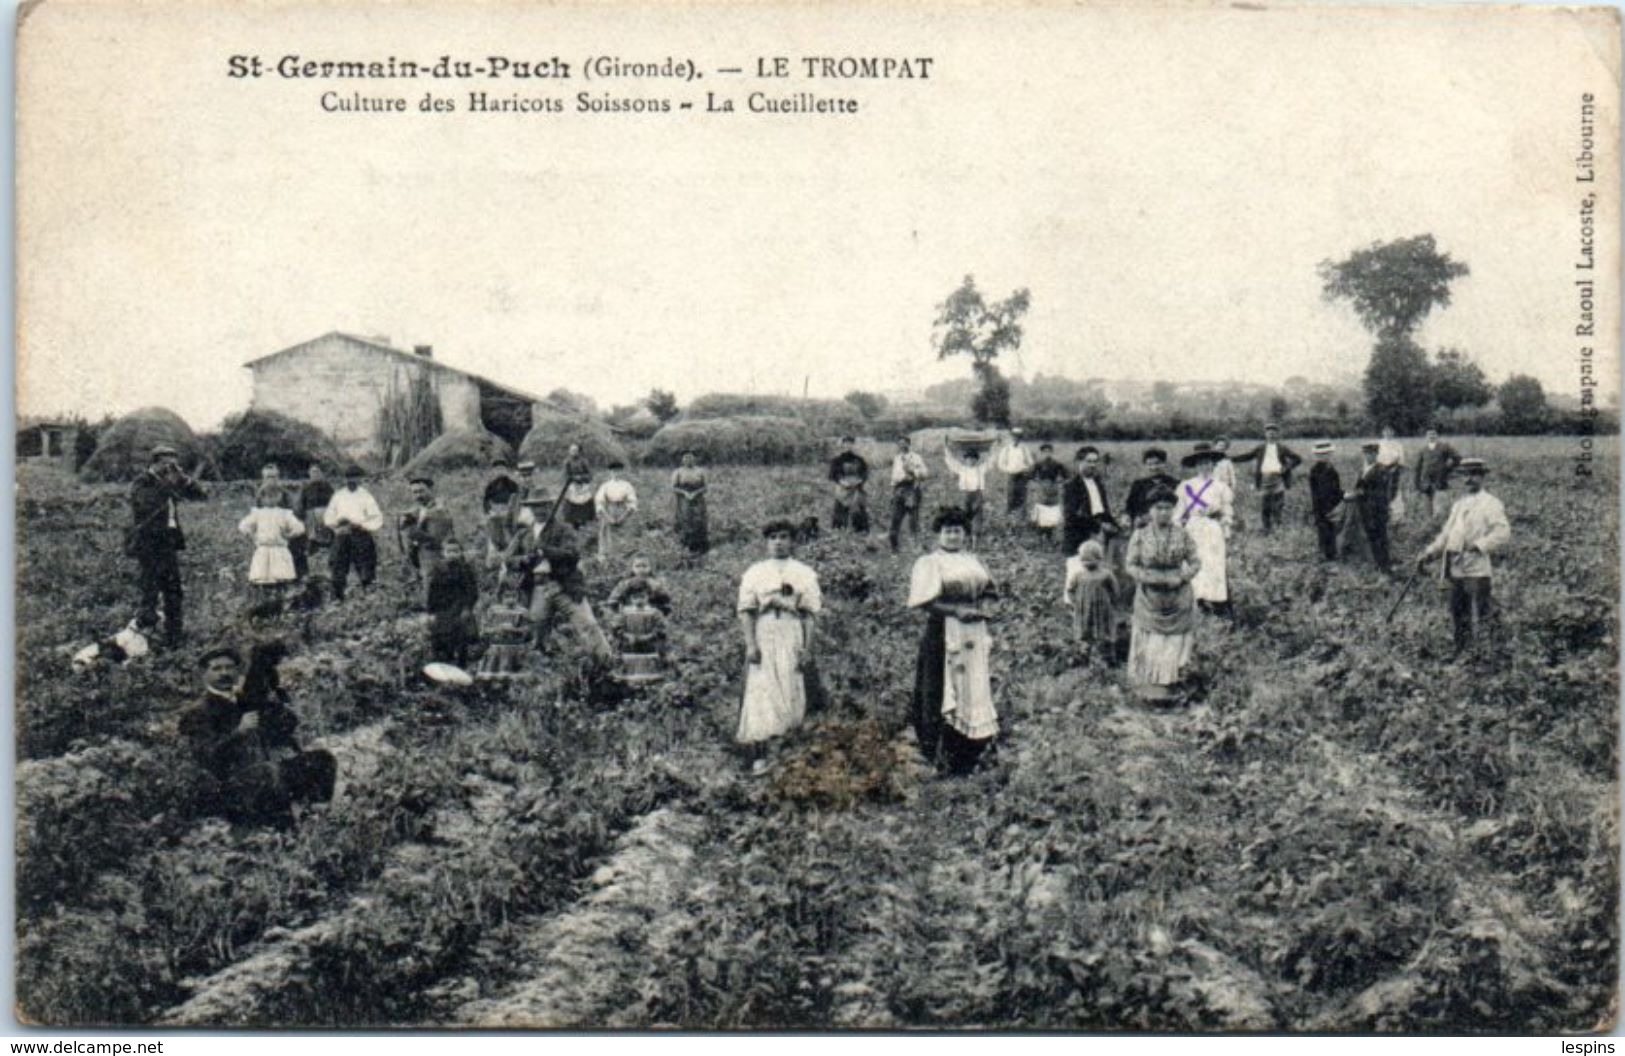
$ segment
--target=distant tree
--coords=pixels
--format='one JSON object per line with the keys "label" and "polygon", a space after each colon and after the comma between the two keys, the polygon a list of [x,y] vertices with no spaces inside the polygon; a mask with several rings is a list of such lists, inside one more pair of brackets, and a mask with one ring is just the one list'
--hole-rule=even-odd
{"label": "distant tree", "polygon": [[1436,406],[1450,411],[1460,407],[1478,407],[1490,402],[1494,393],[1481,368],[1468,357],[1466,353],[1454,348],[1447,348],[1437,351],[1433,368],[1433,398]]}
{"label": "distant tree", "polygon": [[1378,339],[1410,336],[1436,305],[1446,308],[1450,303],[1450,282],[1470,274],[1467,265],[1439,252],[1431,234],[1384,243],[1375,243],[1340,262],[1322,261],[1319,268],[1326,300],[1347,299],[1365,327]]}
{"label": "distant tree", "polygon": [[1217,411],[1220,417],[1229,417],[1232,407],[1229,397],[1223,397],[1218,402],[1217,407]]}
{"label": "distant tree", "polygon": [[1091,433],[1096,432],[1105,421],[1111,410],[1111,403],[1102,395],[1095,393],[1090,396],[1083,405],[1080,415],[1086,427]]}
{"label": "distant tree", "polygon": [[1288,400],[1282,395],[1277,394],[1269,399],[1268,404],[1269,419],[1280,422],[1286,419],[1290,406]]}
{"label": "distant tree", "polygon": [[1533,431],[1544,424],[1548,409],[1546,396],[1542,385],[1536,378],[1519,374],[1512,376],[1500,386],[1497,395],[1504,423],[1508,431],[1517,432]]}
{"label": "distant tree", "polygon": [[543,400],[562,411],[586,417],[598,417],[598,408],[596,402],[591,397],[563,388],[557,388],[548,393]]}
{"label": "distant tree", "polygon": [[959,355],[969,355],[979,390],[971,404],[978,421],[1007,427],[1009,423],[1010,388],[998,369],[997,360],[1001,353],[1019,349],[1023,334],[1021,320],[1030,306],[1030,293],[1021,288],[1002,301],[987,302],[976,287],[972,276],[966,276],[963,282],[938,308],[932,340],[940,361]]}
{"label": "distant tree", "polygon": [[1346,421],[1350,415],[1350,407],[1347,401],[1343,400],[1338,400],[1335,406],[1335,412],[1336,418],[1340,421]]}
{"label": "distant tree", "polygon": [[1432,373],[1425,353],[1410,337],[1391,335],[1378,340],[1365,374],[1364,383],[1368,416],[1379,425],[1393,426],[1399,432],[1415,432],[1425,427],[1431,417],[1434,404],[1431,389]]}
{"label": "distant tree", "polygon": [[1332,413],[1335,403],[1335,394],[1329,386],[1318,385],[1311,388],[1308,393],[1307,400],[1310,411],[1315,414],[1322,415]]}
{"label": "distant tree", "polygon": [[878,394],[857,390],[846,393],[843,399],[850,404],[866,419],[872,420],[884,412],[888,404],[886,398]]}
{"label": "distant tree", "polygon": [[650,394],[643,400],[643,404],[657,420],[664,424],[677,417],[680,412],[678,402],[674,394],[668,391],[656,388],[651,390]]}
{"label": "distant tree", "polygon": [[1175,383],[1163,380],[1159,380],[1153,383],[1151,391],[1151,397],[1156,407],[1161,410],[1168,410],[1177,397],[1178,387]]}

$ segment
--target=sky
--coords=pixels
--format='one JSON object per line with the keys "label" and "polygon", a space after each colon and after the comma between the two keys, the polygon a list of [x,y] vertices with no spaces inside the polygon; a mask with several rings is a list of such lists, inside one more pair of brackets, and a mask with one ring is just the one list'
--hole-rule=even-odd
{"label": "sky", "polygon": [[[1595,93],[1601,146],[1600,333],[1617,334],[1617,29],[1611,16],[1540,10],[1004,6],[644,7],[421,5],[338,9],[273,3],[218,10],[183,3],[157,8],[72,2],[35,8],[19,39],[19,414],[103,413],[166,405],[202,429],[249,402],[248,360],[336,329],[433,346],[438,359],[533,392],[569,387],[609,407],[667,388],[684,401],[706,391],[815,394],[910,389],[967,373],[966,363],[937,363],[930,341],[935,307],[969,274],[990,297],[1032,291],[1018,372],[1176,380],[1323,378],[1362,371],[1372,343],[1347,305],[1324,302],[1316,265],[1373,242],[1427,233],[1471,270],[1418,335],[1425,346],[1463,348],[1497,381],[1521,371],[1563,395],[1578,392],[1577,273],[1582,185],[1574,183],[1581,92]],[[706,79],[479,83],[480,89],[563,99],[566,114],[324,114],[323,90],[418,100],[431,86],[462,103],[469,85],[227,78],[229,55],[371,58],[448,54],[581,57],[694,58]],[[575,114],[576,92],[696,100],[763,89],[860,99],[858,116]],[[762,81],[714,71],[776,54],[933,56],[929,81]],[[1618,392],[1618,350],[1611,336],[1597,347],[1606,392]]]}

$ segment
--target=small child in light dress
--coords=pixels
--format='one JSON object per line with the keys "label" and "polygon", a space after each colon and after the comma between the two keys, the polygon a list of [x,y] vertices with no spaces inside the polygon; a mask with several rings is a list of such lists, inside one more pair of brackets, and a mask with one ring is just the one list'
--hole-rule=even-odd
{"label": "small child in light dress", "polygon": [[1086,662],[1093,656],[1101,656],[1109,662],[1112,656],[1117,632],[1116,608],[1118,585],[1115,575],[1105,564],[1104,549],[1098,540],[1091,539],[1080,544],[1076,556],[1067,559],[1063,601],[1072,610],[1074,635],[1080,646]]}
{"label": "small child in light dress", "polygon": [[256,491],[256,506],[238,524],[239,531],[253,539],[255,546],[248,573],[248,579],[257,604],[279,601],[285,586],[296,579],[295,568],[288,541],[305,533],[304,523],[286,506],[286,494],[278,483],[264,483]]}

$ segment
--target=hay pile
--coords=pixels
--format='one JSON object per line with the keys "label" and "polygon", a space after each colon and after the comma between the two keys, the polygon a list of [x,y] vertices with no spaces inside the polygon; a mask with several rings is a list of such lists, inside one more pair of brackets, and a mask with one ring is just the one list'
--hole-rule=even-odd
{"label": "hay pile", "polygon": [[650,440],[646,455],[648,461],[665,465],[677,465],[684,450],[693,450],[701,463],[708,464],[788,464],[817,459],[823,455],[825,446],[814,431],[797,419],[771,416],[745,416],[730,418],[713,418],[675,422],[664,427]]}
{"label": "hay pile", "polygon": [[179,416],[165,408],[151,407],[137,410],[119,419],[101,433],[96,449],[79,471],[83,480],[104,482],[131,480],[150,464],[150,452],[155,445],[166,444],[177,449],[181,467],[193,472],[209,468],[208,452],[187,424]]}
{"label": "hay pile", "polygon": [[403,467],[402,474],[409,475],[443,473],[458,469],[471,468],[486,469],[498,457],[513,459],[513,451],[501,437],[483,430],[455,430],[444,433],[421,451]]}
{"label": "hay pile", "polygon": [[541,467],[559,466],[566,459],[568,445],[575,442],[581,445],[583,456],[594,466],[602,466],[612,460],[627,461],[628,453],[606,424],[595,419],[567,415],[541,407],[533,409],[533,425],[520,444],[519,459],[535,461]]}
{"label": "hay pile", "polygon": [[319,464],[331,474],[340,473],[349,460],[334,441],[317,427],[276,412],[253,410],[227,417],[212,444],[214,460],[223,478],[230,479],[255,479],[267,463],[275,463],[286,477],[303,477],[311,464]]}

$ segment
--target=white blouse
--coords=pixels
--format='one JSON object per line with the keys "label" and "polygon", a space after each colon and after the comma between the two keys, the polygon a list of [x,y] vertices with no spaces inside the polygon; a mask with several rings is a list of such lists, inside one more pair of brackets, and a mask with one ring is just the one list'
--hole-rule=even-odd
{"label": "white blouse", "polygon": [[768,605],[769,599],[777,599],[781,605],[787,601],[795,612],[812,614],[821,611],[822,599],[817,576],[810,567],[792,558],[780,560],[770,558],[751,565],[741,579],[736,610],[741,613],[771,611],[779,606]]}

